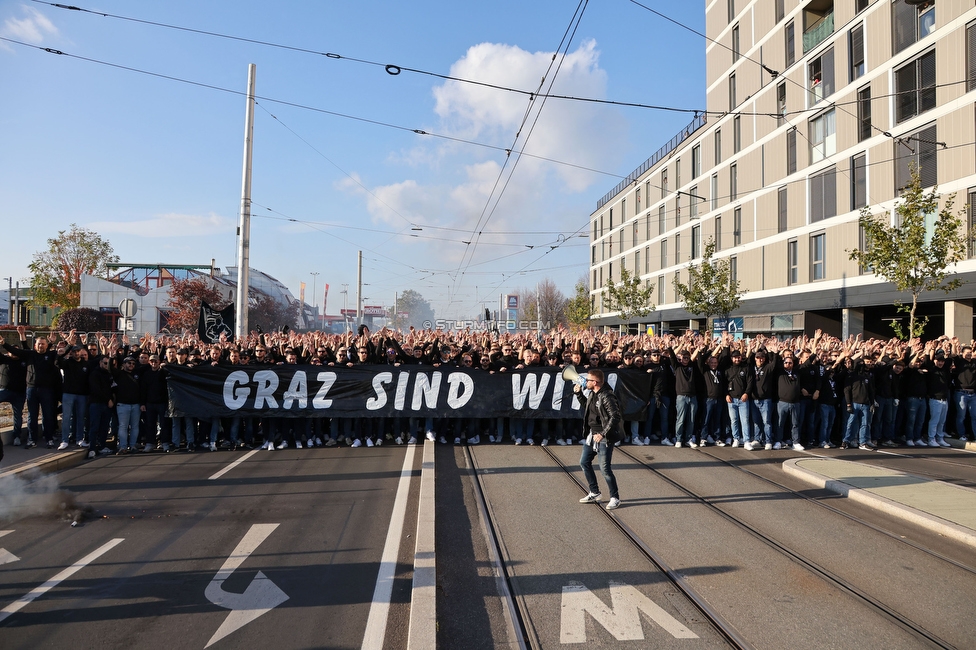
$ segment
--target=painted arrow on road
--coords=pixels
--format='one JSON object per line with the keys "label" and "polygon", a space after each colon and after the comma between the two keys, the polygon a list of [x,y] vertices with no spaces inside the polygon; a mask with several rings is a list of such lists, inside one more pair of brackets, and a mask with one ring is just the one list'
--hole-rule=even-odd
{"label": "painted arrow on road", "polygon": [[[1,565],[17,561],[19,561],[20,558],[14,555],[5,549],[0,547],[0,565]],[[0,538],[10,533],[15,532],[12,530],[4,530],[0,532]]]}
{"label": "painted arrow on road", "polygon": [[207,599],[217,606],[232,610],[207,644],[207,648],[290,598],[261,572],[258,573],[242,594],[232,593],[224,591],[222,585],[247,558],[280,524],[257,524],[253,525],[208,585],[205,592]]}

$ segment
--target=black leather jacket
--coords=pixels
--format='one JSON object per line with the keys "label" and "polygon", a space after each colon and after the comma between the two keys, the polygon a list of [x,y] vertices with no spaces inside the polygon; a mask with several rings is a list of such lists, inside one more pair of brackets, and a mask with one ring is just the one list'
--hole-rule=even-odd
{"label": "black leather jacket", "polygon": [[[608,444],[623,440],[624,436],[620,406],[616,397],[608,386],[603,386],[599,392],[591,392],[587,398],[582,391],[575,394],[577,400],[584,406],[583,423],[583,436],[584,440],[590,433],[600,434],[606,439]],[[596,410],[603,425],[603,430],[598,431],[589,429],[588,414],[591,403]]]}

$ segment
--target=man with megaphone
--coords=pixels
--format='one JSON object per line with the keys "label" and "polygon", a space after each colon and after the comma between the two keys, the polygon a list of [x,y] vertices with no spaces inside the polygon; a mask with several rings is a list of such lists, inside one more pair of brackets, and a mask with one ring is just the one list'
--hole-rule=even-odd
{"label": "man with megaphone", "polygon": [[580,503],[592,503],[600,501],[601,495],[592,465],[594,458],[599,458],[600,468],[607,485],[610,497],[606,510],[618,509],[620,502],[619,495],[611,464],[614,443],[623,439],[622,419],[620,406],[612,390],[604,387],[604,373],[598,369],[590,369],[586,375],[580,377],[584,382],[588,395],[584,394],[580,381],[574,382],[574,392],[578,401],[584,406],[583,433],[585,439],[580,464],[588,485],[588,495],[580,499]]}

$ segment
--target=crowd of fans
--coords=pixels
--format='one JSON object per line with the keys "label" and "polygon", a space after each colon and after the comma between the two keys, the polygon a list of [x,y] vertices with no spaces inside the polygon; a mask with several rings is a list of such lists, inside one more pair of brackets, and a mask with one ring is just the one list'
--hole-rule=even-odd
{"label": "crowd of fans", "polygon": [[[419,438],[462,444],[510,440],[516,444],[577,444],[583,426],[579,416],[564,419],[476,418],[389,418],[167,417],[169,366],[299,364],[330,366],[384,365],[449,366],[499,374],[521,368],[575,366],[581,374],[590,368],[651,375],[644,410],[628,409],[623,445],[730,446],[749,450],[817,447],[946,446],[947,431],[964,440],[976,430],[976,366],[972,343],[946,337],[926,342],[853,338],[844,341],[821,333],[782,340],[761,335],[747,340],[690,334],[653,336],[566,330],[498,335],[482,331],[370,331],[362,325],[357,333],[289,332],[253,334],[237,341],[202,342],[194,336],[150,335],[131,341],[126,335],[51,334],[28,345],[24,327],[18,328],[20,346],[4,344],[0,357],[0,402],[10,402],[14,418],[14,445],[89,448],[88,457],[112,453],[243,448],[277,449],[345,445],[353,447],[416,443]],[[22,415],[26,402],[28,417],[25,437]],[[59,444],[57,411],[62,413]]]}

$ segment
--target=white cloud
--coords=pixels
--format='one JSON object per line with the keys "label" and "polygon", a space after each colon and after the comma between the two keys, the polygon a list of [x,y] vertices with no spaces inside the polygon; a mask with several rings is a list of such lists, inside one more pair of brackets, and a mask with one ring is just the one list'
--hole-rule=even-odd
{"label": "white cloud", "polygon": [[170,213],[139,221],[107,221],[90,223],[87,227],[104,234],[115,233],[154,238],[189,237],[216,235],[236,231],[237,220],[215,214],[203,215],[191,215]]}
{"label": "white cloud", "polygon": [[7,37],[24,41],[34,44],[41,44],[46,36],[54,36],[58,34],[58,30],[49,19],[33,7],[23,6],[24,18],[7,18],[0,30],[0,34]]}

